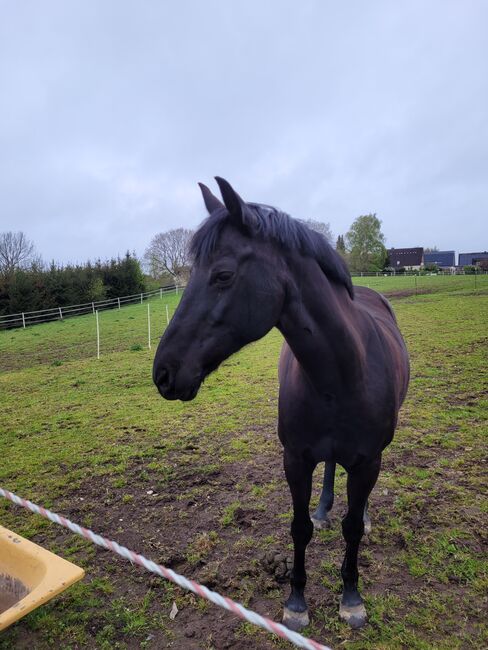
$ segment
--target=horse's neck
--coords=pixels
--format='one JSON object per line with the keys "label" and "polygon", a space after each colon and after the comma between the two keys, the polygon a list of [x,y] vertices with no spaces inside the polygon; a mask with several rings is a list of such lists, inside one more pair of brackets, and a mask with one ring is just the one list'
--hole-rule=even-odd
{"label": "horse's neck", "polygon": [[278,324],[279,328],[298,361],[309,378],[319,390],[326,390],[331,385],[348,384],[354,379],[359,379],[362,374],[364,354],[358,328],[357,311],[345,287],[330,283],[316,263],[309,259],[300,269],[291,269],[290,281],[287,288],[287,298]]}

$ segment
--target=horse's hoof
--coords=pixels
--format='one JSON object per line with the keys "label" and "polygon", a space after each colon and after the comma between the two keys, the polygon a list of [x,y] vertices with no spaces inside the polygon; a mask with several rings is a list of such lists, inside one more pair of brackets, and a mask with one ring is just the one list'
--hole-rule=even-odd
{"label": "horse's hoof", "polygon": [[341,601],[339,612],[340,618],[350,625],[351,629],[358,629],[362,627],[366,624],[367,619],[367,615],[366,610],[364,604],[361,604],[353,606],[344,606]]}
{"label": "horse's hoof", "polygon": [[326,530],[331,528],[331,522],[330,520],[327,516],[323,519],[318,519],[314,517],[311,517],[312,522],[315,530]]}
{"label": "horse's hoof", "polygon": [[304,629],[309,623],[308,609],[303,612],[295,612],[286,607],[284,607],[283,619],[282,620],[283,624],[291,630],[298,632]]}

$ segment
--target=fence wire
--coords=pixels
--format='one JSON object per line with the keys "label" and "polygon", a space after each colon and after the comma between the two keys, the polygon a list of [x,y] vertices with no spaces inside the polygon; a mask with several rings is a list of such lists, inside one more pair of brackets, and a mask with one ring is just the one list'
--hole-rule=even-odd
{"label": "fence wire", "polygon": [[158,296],[162,298],[163,294],[172,293],[177,293],[184,288],[183,286],[171,285],[146,292],[142,292],[130,295],[65,306],[56,306],[38,310],[26,311],[0,316],[0,329],[7,329],[19,327],[25,328],[30,325],[60,320],[85,314],[95,314],[96,311],[100,311],[119,308],[123,305],[141,303],[147,300]]}

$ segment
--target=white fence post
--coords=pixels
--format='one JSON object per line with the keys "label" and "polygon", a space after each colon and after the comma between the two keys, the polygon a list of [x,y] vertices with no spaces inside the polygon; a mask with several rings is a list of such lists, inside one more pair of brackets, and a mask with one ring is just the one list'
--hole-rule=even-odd
{"label": "white fence post", "polygon": [[150,305],[148,301],[147,308],[147,313],[148,333],[148,348],[151,349],[151,330],[150,311]]}
{"label": "white fence post", "polygon": [[120,305],[120,297],[117,298],[118,302],[118,308],[120,311],[121,306]]}
{"label": "white fence post", "polygon": [[62,310],[61,306],[60,308],[59,306],[59,312],[61,321],[63,319]]}
{"label": "white fence post", "polygon": [[143,302],[143,293],[141,293],[140,296],[140,301],[142,305]]}
{"label": "white fence post", "polygon": [[169,314],[168,305],[165,305],[166,310],[166,314],[167,326],[169,323]]}
{"label": "white fence post", "polygon": [[23,326],[24,330],[26,326],[25,321],[25,316],[23,312],[22,314],[22,318]]}
{"label": "white fence post", "polygon": [[92,311],[94,315],[95,313],[95,311],[94,302],[92,302]]}
{"label": "white fence post", "polygon": [[96,317],[96,321],[97,341],[97,359],[100,359],[100,343],[99,324],[99,318],[98,311],[97,309],[95,313]]}
{"label": "white fence post", "polygon": [[177,296],[178,294],[178,285],[175,281],[175,292]]}
{"label": "white fence post", "polygon": [[159,289],[160,293],[160,298],[162,301],[162,288]]}

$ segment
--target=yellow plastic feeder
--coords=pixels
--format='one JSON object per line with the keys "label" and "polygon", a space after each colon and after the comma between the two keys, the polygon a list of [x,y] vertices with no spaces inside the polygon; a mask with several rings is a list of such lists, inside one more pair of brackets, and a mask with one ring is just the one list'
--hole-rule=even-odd
{"label": "yellow plastic feeder", "polygon": [[85,575],[84,570],[77,566],[46,550],[34,543],[0,526],[0,631],[4,629],[66,589]]}

